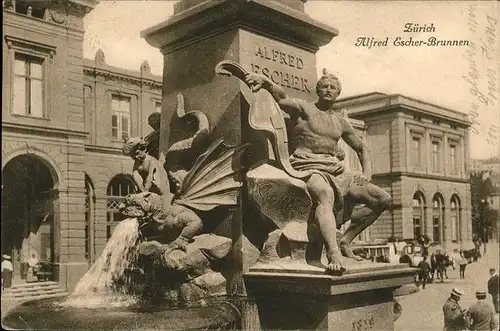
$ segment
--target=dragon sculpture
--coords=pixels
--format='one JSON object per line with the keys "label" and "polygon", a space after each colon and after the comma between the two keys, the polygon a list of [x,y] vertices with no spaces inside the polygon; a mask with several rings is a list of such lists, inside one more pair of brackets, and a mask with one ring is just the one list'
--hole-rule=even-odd
{"label": "dragon sculpture", "polygon": [[[192,242],[194,237],[201,234],[203,230],[203,218],[201,214],[220,206],[235,206],[242,183],[242,177],[243,167],[241,163],[241,157],[247,145],[233,146],[226,146],[221,138],[210,145],[194,162],[190,169],[185,169],[178,165],[170,168],[168,172],[164,167],[155,167],[156,176],[163,178],[168,176],[176,185],[172,190],[168,187],[158,191],[153,191],[145,189],[141,192],[128,195],[119,206],[119,210],[124,216],[138,218],[140,232],[144,239],[156,241],[163,245],[164,256],[176,249],[185,250],[188,243]],[[179,94],[177,102],[177,114],[180,119],[193,118],[198,122],[198,128],[193,136],[187,139],[177,142],[170,147],[165,157],[160,153],[160,161],[150,155],[146,156],[154,161],[162,163],[169,158],[172,152],[194,153],[207,143],[209,128],[208,120],[205,114],[200,111],[185,112],[183,97]],[[131,146],[124,148],[133,159],[136,154],[135,149],[144,146],[138,143],[137,147]]]}
{"label": "dragon sculpture", "polygon": [[124,216],[138,218],[141,231],[144,237],[156,240],[165,245],[165,250],[170,251],[177,249],[185,250],[187,244],[192,241],[193,237],[202,233],[203,223],[200,213],[208,211],[220,206],[236,206],[239,191],[242,184],[241,174],[243,167],[239,161],[246,145],[231,147],[226,146],[222,140],[216,140],[197,160],[192,168],[186,174],[176,194],[166,192],[163,196],[153,192],[142,192],[135,194],[131,194],[124,199],[118,208]]}

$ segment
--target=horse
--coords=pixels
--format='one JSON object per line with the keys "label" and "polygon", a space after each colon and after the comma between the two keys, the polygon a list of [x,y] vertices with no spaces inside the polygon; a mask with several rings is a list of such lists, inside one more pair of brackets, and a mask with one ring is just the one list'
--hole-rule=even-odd
{"label": "horse", "polygon": [[468,261],[470,263],[474,261],[475,263],[481,256],[480,251],[477,247],[469,250],[464,250],[462,251],[464,258],[466,258]]}
{"label": "horse", "polygon": [[446,268],[453,265],[453,263],[452,259],[449,255],[445,253],[438,252],[436,253],[432,253],[430,258],[431,264],[430,262],[431,268],[431,283],[434,279],[435,272],[438,280],[439,278],[442,282],[444,282],[444,277],[448,278],[446,270]]}

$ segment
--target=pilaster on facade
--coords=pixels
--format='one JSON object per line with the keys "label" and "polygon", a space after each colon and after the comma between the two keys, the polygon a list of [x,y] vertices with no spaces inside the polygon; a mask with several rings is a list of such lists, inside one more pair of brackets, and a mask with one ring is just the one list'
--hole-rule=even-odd
{"label": "pilaster on facade", "polygon": [[408,165],[406,156],[411,153],[408,153],[407,144],[404,143],[407,141],[407,135],[405,135],[405,124],[404,120],[402,116],[398,116],[393,119],[390,134],[390,141],[395,145],[393,148],[393,152],[391,156],[391,171],[395,172],[406,171]]}

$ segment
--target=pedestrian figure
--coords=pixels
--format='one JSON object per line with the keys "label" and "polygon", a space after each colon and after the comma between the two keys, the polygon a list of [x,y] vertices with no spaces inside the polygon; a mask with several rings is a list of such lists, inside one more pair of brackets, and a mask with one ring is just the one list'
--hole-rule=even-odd
{"label": "pedestrian figure", "polygon": [[491,277],[488,281],[488,292],[492,297],[492,299],[496,313],[499,313],[499,276],[496,272],[495,268],[490,268],[490,273]]}
{"label": "pedestrian figure", "polygon": [[430,240],[427,236],[421,235],[420,239],[420,243],[422,251],[422,256],[428,256],[429,254],[429,249],[431,245],[431,241]]}
{"label": "pedestrian figure", "polygon": [[465,315],[465,311],[460,306],[458,302],[463,294],[459,289],[453,288],[449,298],[448,298],[443,306],[444,322],[444,331],[461,331],[466,329]]}
{"label": "pedestrian figure", "polygon": [[444,257],[445,258],[444,274],[446,278],[446,279],[450,279],[449,278],[447,274],[447,268],[450,266],[452,266],[453,270],[455,270],[454,263],[452,256],[447,252],[445,252]]}
{"label": "pedestrian figure", "polygon": [[465,272],[468,261],[464,256],[463,251],[460,251],[460,257],[458,262],[459,264],[459,275],[461,279],[464,279],[465,277]]}
{"label": "pedestrian figure", "polygon": [[13,266],[10,260],[12,258],[8,255],[5,254],[1,256],[3,260],[1,264],[1,272],[2,282],[3,288],[10,288],[12,284],[12,280]]}
{"label": "pedestrian figure", "polygon": [[433,252],[430,256],[430,271],[429,282],[434,282],[434,279],[435,273],[437,269],[437,265],[436,254],[434,253]]}
{"label": "pedestrian figure", "polygon": [[34,282],[38,281],[38,277],[37,276],[39,269],[39,265],[40,263],[35,253],[32,253],[31,257],[28,261],[28,265],[27,282]]}
{"label": "pedestrian figure", "polygon": [[495,317],[495,313],[492,306],[485,301],[487,295],[485,291],[476,291],[476,297],[478,301],[470,307],[467,313],[468,319],[470,320],[470,324],[468,326],[470,330],[485,330],[492,331],[497,330],[498,326]]}
{"label": "pedestrian figure", "polygon": [[478,259],[481,258],[481,252],[480,250],[482,243],[481,237],[477,236],[473,239],[473,243],[475,247],[475,253],[473,257],[474,258],[474,262],[477,262]]}
{"label": "pedestrian figure", "polygon": [[419,283],[422,284],[422,289],[425,289],[426,284],[427,280],[429,277],[429,271],[431,268],[428,262],[427,261],[427,256],[424,256],[422,261],[418,264],[419,272],[418,271],[419,277]]}
{"label": "pedestrian figure", "polygon": [[438,251],[438,252],[435,257],[436,261],[437,278],[441,280],[441,283],[445,282],[444,281],[445,274],[447,279],[448,277],[446,273],[446,267],[448,266],[449,262],[449,261],[446,255]]}

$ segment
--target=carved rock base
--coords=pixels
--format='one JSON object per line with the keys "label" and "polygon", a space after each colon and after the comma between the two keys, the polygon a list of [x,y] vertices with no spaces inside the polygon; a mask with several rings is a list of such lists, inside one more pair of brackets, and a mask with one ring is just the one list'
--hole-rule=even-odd
{"label": "carved rock base", "polygon": [[207,297],[216,296],[222,296],[227,294],[226,289],[226,280],[221,273],[210,271],[192,280],[188,283],[182,284],[179,289],[180,298],[182,301],[189,302],[197,301]]}
{"label": "carved rock base", "polygon": [[157,293],[162,292],[161,296],[168,301],[174,301],[178,299],[185,302],[197,301],[205,297],[226,295],[226,280],[220,272],[214,270],[214,264],[225,258],[231,249],[231,239],[211,234],[204,234],[194,238],[193,242],[187,245],[186,252],[178,249],[168,252],[163,252],[166,246],[155,241],[143,242],[139,248],[139,256],[143,261],[145,272],[151,276],[147,277],[151,287],[155,288]]}

